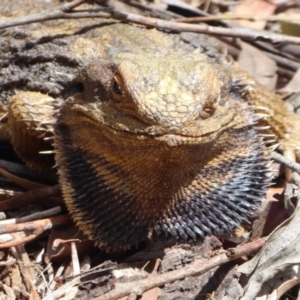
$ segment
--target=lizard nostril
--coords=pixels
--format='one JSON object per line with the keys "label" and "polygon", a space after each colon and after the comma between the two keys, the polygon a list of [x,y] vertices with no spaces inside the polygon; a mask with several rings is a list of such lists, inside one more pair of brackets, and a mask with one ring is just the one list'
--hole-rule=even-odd
{"label": "lizard nostril", "polygon": [[200,114],[200,118],[203,119],[208,119],[211,115],[212,117],[213,111],[209,109],[207,109],[203,110]]}
{"label": "lizard nostril", "polygon": [[214,114],[216,107],[215,105],[210,105],[206,107],[203,107],[203,109],[200,114],[201,115],[199,115],[201,119],[206,119],[210,117]]}

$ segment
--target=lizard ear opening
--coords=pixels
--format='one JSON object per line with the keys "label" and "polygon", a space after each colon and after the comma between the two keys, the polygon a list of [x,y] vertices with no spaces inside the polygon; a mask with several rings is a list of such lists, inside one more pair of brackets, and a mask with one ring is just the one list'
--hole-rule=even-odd
{"label": "lizard ear opening", "polygon": [[111,86],[112,96],[113,94],[114,99],[118,101],[122,100],[123,96],[124,88],[124,82],[122,78],[119,74],[115,74],[112,81]]}

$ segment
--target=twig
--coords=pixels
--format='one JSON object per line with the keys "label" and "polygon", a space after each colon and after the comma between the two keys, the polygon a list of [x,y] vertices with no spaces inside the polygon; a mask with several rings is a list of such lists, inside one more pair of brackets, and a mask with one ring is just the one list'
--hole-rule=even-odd
{"label": "twig", "polygon": [[12,219],[8,219],[0,221],[0,225],[16,224],[19,223],[28,222],[34,220],[36,220],[52,216],[52,215],[57,214],[61,212],[61,207],[59,206],[57,206],[50,209],[41,211],[36,213],[31,214],[24,217],[16,218]]}
{"label": "twig", "polygon": [[12,241],[0,244],[0,249],[2,249],[19,246],[30,242],[40,235],[44,232],[43,228],[41,226],[34,230],[32,234],[20,239],[16,239]]}
{"label": "twig", "polygon": [[[112,18],[117,20],[135,23],[162,29],[166,29],[178,32],[193,32],[219,36],[225,36],[241,38],[247,40],[258,40],[273,43],[285,43],[300,45],[300,37],[295,37],[265,32],[266,31],[259,31],[243,28],[227,28],[215,27],[204,24],[195,25],[191,24],[181,23],[173,21],[167,21],[155,18],[144,17],[144,16],[117,11],[111,11],[107,9],[103,12],[96,12],[96,10],[92,10],[87,13],[85,12],[78,12],[74,11],[70,12],[65,12],[65,6],[62,7],[51,12],[46,11],[46,12],[0,21],[0,29],[15,26],[55,19],[72,18],[95,18],[99,17],[106,18]],[[68,4],[68,7],[78,6],[78,5],[88,1],[84,1],[76,0]]]}
{"label": "twig", "polygon": [[0,159],[0,167],[4,169],[9,172],[13,173],[18,176],[26,178],[30,177],[30,180],[40,180],[40,179],[35,173],[31,172],[28,168],[23,165],[8,161]]}
{"label": "twig", "polygon": [[45,187],[32,190],[25,192],[10,199],[5,201],[0,202],[0,211],[4,211],[8,210],[17,209],[24,206],[35,203],[41,200],[52,196],[56,196],[60,194],[60,188],[59,184],[51,187]]}
{"label": "twig", "polygon": [[2,225],[0,227],[0,234],[11,233],[22,231],[32,231],[37,230],[41,227],[44,231],[49,230],[56,226],[69,224],[71,220],[69,215],[64,215],[62,216],[54,217],[41,220],[39,220],[28,222],[16,224]]}
{"label": "twig", "polygon": [[0,244],[0,249],[3,249],[17,246],[28,243],[33,240],[46,231],[51,229],[56,226],[61,225],[65,225],[71,222],[70,216],[66,215],[65,216],[61,216],[47,219],[30,222],[23,223],[11,225],[6,225],[0,226],[0,234],[16,232],[21,231],[33,231],[33,233],[21,239],[18,239],[4,243]]}
{"label": "twig", "polygon": [[264,41],[272,43],[287,43],[300,45],[300,38],[291,36],[278,34],[270,33],[263,31],[257,31],[245,28],[227,28],[215,27],[204,24],[195,25],[191,24],[179,23],[172,21],[167,21],[154,18],[145,17],[140,15],[134,14],[128,14],[123,12],[113,11],[112,13],[112,17],[119,20],[124,21],[150,26],[157,28],[166,29],[174,31],[183,32],[189,32],[204,33],[212,35],[233,37],[240,38],[247,40],[257,40]]}
{"label": "twig", "polygon": [[[71,12],[73,13],[68,12],[68,8],[73,6],[73,2],[77,2],[76,0],[68,4],[67,9],[65,5],[64,5],[57,9],[52,11],[53,12],[45,11],[43,12],[25,16],[7,19],[0,21],[0,29],[33,23],[35,23],[49,20],[62,19],[88,18],[97,18],[99,17],[108,18],[112,17],[110,13],[102,12],[97,12],[100,10],[92,10],[88,12]],[[111,9],[105,9],[105,11],[109,11]],[[81,2],[81,4],[87,1]]]}
{"label": "twig", "polygon": [[77,251],[76,244],[73,240],[71,243],[71,250],[72,264],[73,272],[73,276],[76,276],[80,274],[80,265]]}
{"label": "twig", "polygon": [[41,188],[46,186],[45,184],[37,183],[39,182],[29,180],[15,175],[11,173],[0,167],[0,174],[7,179],[8,179],[15,184],[21,187],[29,190],[32,189]]}
{"label": "twig", "polygon": [[286,166],[292,170],[300,174],[300,164],[297,163],[283,156],[278,153],[273,151],[271,155],[272,159],[276,160],[275,161],[285,165]]}
{"label": "twig", "polygon": [[172,271],[166,273],[140,280],[129,283],[116,283],[114,289],[106,294],[92,300],[113,300],[121,298],[127,296],[131,294],[142,295],[146,291],[152,289],[152,288],[161,286],[174,281],[182,279],[189,276],[197,276],[203,274],[209,270],[216,267],[228,262],[234,260],[243,256],[251,254],[261,249],[265,245],[266,238],[262,238],[255,241],[244,245],[233,248],[228,249],[225,253],[218,255],[209,259],[205,259],[197,260],[185,267],[178,270]]}
{"label": "twig", "polygon": [[212,21],[233,20],[246,20],[255,22],[258,21],[286,21],[290,22],[295,21],[299,21],[299,16],[295,14],[294,16],[285,16],[287,15],[282,16],[278,15],[272,16],[258,16],[244,15],[225,13],[226,14],[217,15],[201,16],[184,18],[180,18],[175,21],[186,23],[203,22]]}

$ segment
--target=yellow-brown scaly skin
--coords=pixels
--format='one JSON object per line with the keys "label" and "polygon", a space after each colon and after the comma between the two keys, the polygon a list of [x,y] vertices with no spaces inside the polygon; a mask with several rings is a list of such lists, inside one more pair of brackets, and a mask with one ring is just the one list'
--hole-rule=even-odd
{"label": "yellow-brown scaly skin", "polygon": [[[52,97],[39,92],[27,92],[41,75],[35,78],[11,99],[8,117],[9,130],[13,140],[30,140],[27,135],[40,136],[51,135],[52,126],[42,121],[57,117],[54,133],[56,157],[62,190],[69,210],[79,227],[101,247],[107,250],[119,250],[128,248],[144,240],[155,238],[172,238],[179,241],[199,240],[208,234],[220,234],[230,231],[251,215],[264,195],[269,180],[268,169],[268,153],[259,134],[257,118],[249,105],[268,107],[271,118],[265,120],[272,128],[283,150],[294,151],[299,159],[299,138],[292,141],[291,137],[298,136],[299,119],[289,112],[280,98],[254,82],[246,90],[240,87],[237,79],[243,78],[243,83],[253,81],[248,76],[216,55],[211,60],[189,44],[182,41],[179,36],[123,24],[104,23],[98,27],[99,20],[86,20],[87,31],[79,34],[83,24],[77,20],[69,20],[30,32],[29,40],[37,40],[42,36],[52,36],[55,42],[48,50],[47,43],[38,43],[33,48],[36,52],[46,56],[44,60],[51,64],[49,82],[58,84],[59,92],[47,84],[46,72],[40,73],[46,77],[39,83]],[[81,70],[78,79],[84,86],[83,92],[74,94],[68,85],[63,85],[60,76],[77,84],[74,73],[59,69],[65,65],[74,65]],[[21,148],[14,141],[16,150],[26,163],[40,172],[39,165],[34,165],[34,157],[28,159],[28,152],[37,155],[39,148]],[[59,112],[44,110],[44,99],[53,100],[57,108],[58,99],[65,98]],[[31,106],[33,97],[40,104],[37,117]],[[63,44],[55,35],[59,34],[64,36]],[[22,132],[14,130],[23,123]],[[23,54],[28,50],[19,46]],[[64,62],[60,55],[65,55]]]}
{"label": "yellow-brown scaly skin", "polygon": [[103,59],[94,61],[80,74],[84,85],[84,92],[66,100],[55,126],[56,147],[57,151],[56,160],[60,168],[60,178],[67,205],[75,220],[96,243],[107,250],[126,249],[142,241],[156,237],[172,238],[179,241],[203,239],[205,235],[229,232],[252,214],[264,194],[269,180],[267,151],[256,129],[257,118],[234,89],[229,67],[215,62],[204,55],[168,50],[157,52],[136,50],[131,52],[114,52]]}

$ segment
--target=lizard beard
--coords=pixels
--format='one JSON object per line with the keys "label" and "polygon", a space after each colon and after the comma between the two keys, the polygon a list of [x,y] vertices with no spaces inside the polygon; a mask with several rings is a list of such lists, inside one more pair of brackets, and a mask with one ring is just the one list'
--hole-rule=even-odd
{"label": "lizard beard", "polygon": [[257,208],[266,191],[269,181],[268,157],[266,148],[254,125],[244,128],[228,130],[222,133],[217,140],[206,144],[171,147],[162,142],[151,140],[142,141],[109,136],[105,131],[99,133],[99,128],[79,125],[71,128],[60,122],[56,127],[57,163],[60,167],[60,180],[66,202],[73,218],[80,227],[98,246],[110,251],[127,249],[142,241],[155,238],[172,239],[182,242],[201,240],[207,235],[220,235],[231,231],[249,218]]}

